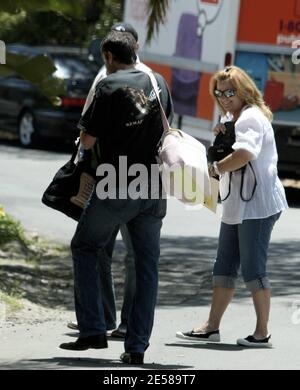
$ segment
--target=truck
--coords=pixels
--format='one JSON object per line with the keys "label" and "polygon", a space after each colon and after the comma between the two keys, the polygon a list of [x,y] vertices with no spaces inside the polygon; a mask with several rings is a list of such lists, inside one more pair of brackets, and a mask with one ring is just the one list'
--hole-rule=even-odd
{"label": "truck", "polygon": [[213,141],[212,127],[218,122],[219,113],[217,108],[209,94],[209,82],[213,73],[226,66],[234,64],[244,69],[255,81],[274,115],[273,126],[275,133],[279,158],[278,168],[280,173],[286,177],[300,176],[300,0],[259,0],[170,0],[166,17],[158,32],[148,45],[146,41],[147,23],[147,8],[148,0],[125,0],[124,20],[134,26],[139,35],[140,57],[147,65],[164,76],[170,88],[174,103],[176,125],[208,145]]}

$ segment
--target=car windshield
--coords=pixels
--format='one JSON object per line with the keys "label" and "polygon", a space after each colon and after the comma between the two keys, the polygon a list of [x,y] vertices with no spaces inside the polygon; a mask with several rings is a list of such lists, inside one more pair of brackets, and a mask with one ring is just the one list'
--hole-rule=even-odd
{"label": "car windshield", "polygon": [[87,59],[73,56],[58,56],[53,58],[55,65],[57,69],[54,74],[56,77],[64,79],[82,79],[93,78],[97,72],[98,68],[96,64],[92,62]]}

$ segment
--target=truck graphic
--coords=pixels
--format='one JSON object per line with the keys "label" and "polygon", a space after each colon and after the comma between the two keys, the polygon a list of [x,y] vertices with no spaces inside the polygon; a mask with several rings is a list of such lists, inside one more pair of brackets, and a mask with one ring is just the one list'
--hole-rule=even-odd
{"label": "truck graphic", "polygon": [[287,160],[299,155],[300,137],[300,0],[288,0],[275,2],[268,0],[190,0],[171,0],[165,23],[160,27],[159,34],[153,38],[149,46],[145,44],[147,15],[146,11],[147,0],[126,0],[124,19],[137,29],[140,41],[140,58],[148,65],[163,75],[169,84],[174,101],[177,123],[179,127],[209,144],[213,137],[211,130],[214,124],[218,121],[219,113],[208,93],[209,80],[215,71],[227,65],[234,64],[246,70],[256,83],[274,114],[273,124],[276,131],[283,132],[282,136],[293,150],[288,153]]}

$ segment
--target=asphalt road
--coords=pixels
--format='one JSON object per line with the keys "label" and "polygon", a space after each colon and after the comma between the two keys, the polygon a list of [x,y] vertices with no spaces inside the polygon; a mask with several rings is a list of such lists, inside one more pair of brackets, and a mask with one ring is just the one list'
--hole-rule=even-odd
{"label": "asphalt road", "polygon": [[[251,334],[255,325],[254,311],[248,292],[240,286],[222,322],[222,344],[195,344],[174,338],[177,330],[187,331],[207,318],[211,292],[202,275],[210,275],[220,221],[220,206],[217,215],[207,210],[187,209],[176,200],[170,199],[162,233],[161,262],[167,271],[161,273],[159,298],[150,349],[146,352],[145,365],[135,369],[212,370],[283,370],[300,369],[299,355],[300,297],[300,244],[299,240],[300,204],[300,189],[288,188],[287,193],[291,208],[284,213],[275,227],[270,248],[269,266],[273,292],[270,328],[274,345],[274,349],[247,349],[236,345],[236,339]],[[42,193],[57,170],[69,157],[69,153],[21,149],[14,144],[1,144],[0,149],[0,202],[10,214],[21,220],[26,229],[35,230],[42,236],[68,244],[75,228],[75,223],[63,215],[42,205],[40,201]],[[61,310],[41,323],[23,324],[4,324],[0,332],[0,369],[42,369],[59,370],[63,369],[116,370],[122,368],[132,368],[121,365],[118,358],[123,349],[123,342],[110,341],[108,350],[78,352],[64,351],[57,348],[60,343],[72,340],[76,334],[67,330],[66,322],[74,317],[74,312]]]}

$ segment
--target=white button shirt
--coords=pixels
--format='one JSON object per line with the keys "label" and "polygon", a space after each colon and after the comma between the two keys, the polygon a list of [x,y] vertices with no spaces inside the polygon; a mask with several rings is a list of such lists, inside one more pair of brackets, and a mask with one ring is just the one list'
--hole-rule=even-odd
{"label": "white button shirt", "polygon": [[[277,164],[278,158],[273,128],[270,122],[260,109],[255,106],[243,110],[235,125],[236,142],[232,146],[234,150],[240,149],[244,149],[251,153],[253,157],[251,163],[256,176],[257,186],[252,199],[247,202],[243,201],[240,194],[241,182],[241,171],[232,172],[230,196],[223,202],[222,222],[229,224],[239,224],[248,219],[259,219],[268,217],[282,211],[288,207],[283,186],[277,175]],[[248,164],[244,175],[243,196],[246,200],[250,198],[255,184],[254,176],[252,171]],[[222,200],[227,196],[229,189],[229,180],[230,174],[227,172],[220,177],[220,194]],[[232,116],[229,113],[221,119],[222,123],[232,120]]]}

